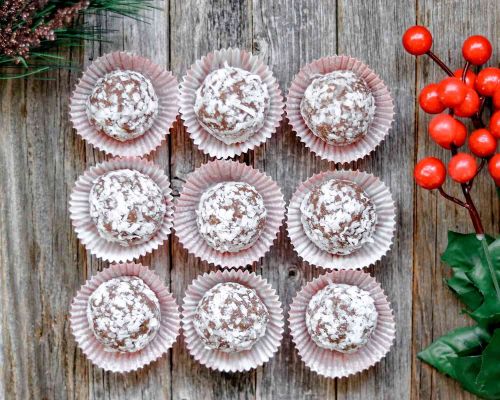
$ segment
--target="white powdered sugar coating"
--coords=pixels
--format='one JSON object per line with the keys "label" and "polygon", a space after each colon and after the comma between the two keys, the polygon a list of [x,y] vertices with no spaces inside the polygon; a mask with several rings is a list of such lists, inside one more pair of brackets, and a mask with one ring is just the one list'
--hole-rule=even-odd
{"label": "white powdered sugar coating", "polygon": [[90,192],[89,198],[90,208],[90,215],[95,224],[100,235],[107,240],[124,246],[128,246],[143,243],[149,240],[161,227],[166,210],[165,198],[159,186],[149,177],[137,171],[128,169],[122,169],[109,172],[97,178]]}
{"label": "white powdered sugar coating", "polygon": [[205,293],[198,305],[194,320],[194,327],[200,338],[208,349],[219,350],[225,352],[237,352],[250,349],[265,333],[269,318],[268,310],[255,291],[238,283],[228,282],[218,284]]}
{"label": "white powdered sugar coating", "polygon": [[91,328],[97,340],[104,346],[106,351],[113,352],[135,352],[144,348],[156,335],[160,327],[161,314],[158,298],[142,279],[134,276],[122,276],[102,283],[89,297],[87,308],[87,317]]}
{"label": "white powdered sugar coating", "polygon": [[134,139],[142,135],[151,127],[158,112],[158,98],[150,80],[138,72],[126,70],[117,70],[107,74],[98,80],[92,93],[87,100],[86,109],[90,123],[102,132],[116,140],[123,141]]}
{"label": "white powdered sugar coating", "polygon": [[267,86],[258,75],[236,67],[230,67],[226,63],[225,67],[215,70],[208,75],[196,93],[196,98],[194,110],[201,125],[210,133],[218,139],[227,144],[244,142],[263,127],[266,115],[270,105],[270,98]]}
{"label": "white powdered sugar coating", "polygon": [[331,179],[316,187],[305,196],[301,204],[301,221],[305,232],[309,239],[320,248],[332,254],[346,255],[352,253],[366,243],[373,242],[373,235],[377,221],[377,214],[374,204],[363,191],[361,187],[353,182],[342,180]]}
{"label": "white powdered sugar coating", "polygon": [[241,182],[222,182],[211,187],[201,196],[197,212],[197,224],[200,233],[209,246],[221,252],[236,252],[251,247],[258,239],[265,225],[266,217],[266,211],[263,198],[254,187],[247,183]]}
{"label": "white powdered sugar coating", "polygon": [[338,70],[314,79],[306,90],[300,106],[302,115],[307,125],[315,135],[331,145],[342,146],[354,143],[366,134],[375,114],[375,100],[369,88],[362,78],[358,77],[354,72],[346,70]]}
{"label": "white powdered sugar coating", "polygon": [[345,353],[350,353],[354,352],[367,343],[377,324],[378,315],[374,300],[369,293],[356,286],[332,283],[318,292],[311,298],[306,311],[306,325],[309,333],[314,342],[320,347]]}

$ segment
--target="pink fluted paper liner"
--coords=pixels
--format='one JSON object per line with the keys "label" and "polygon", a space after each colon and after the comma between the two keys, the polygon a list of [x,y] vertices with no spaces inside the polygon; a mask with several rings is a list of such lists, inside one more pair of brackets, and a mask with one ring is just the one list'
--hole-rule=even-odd
{"label": "pink fluted paper liner", "polygon": [[[284,319],[280,301],[275,291],[267,281],[254,273],[238,270],[225,270],[207,273],[197,277],[186,290],[182,308],[182,328],[187,348],[195,360],[209,368],[226,372],[238,372],[247,371],[262,365],[271,359],[280,346],[283,334]],[[221,282],[236,282],[254,290],[265,305],[269,313],[269,320],[265,334],[250,350],[233,353],[229,353],[205,348],[203,343],[194,328],[193,319],[199,302],[205,293],[213,287]]]}
{"label": "pink fluted paper liner", "polygon": [[[293,300],[290,309],[288,321],[293,341],[303,362],[313,371],[328,378],[342,378],[362,371],[371,367],[383,359],[390,349],[395,338],[395,323],[392,309],[379,283],[368,274],[361,271],[355,270],[351,271],[334,271],[321,276],[306,284]],[[307,329],[305,315],[310,300],[317,292],[331,283],[341,283],[354,285],[370,293],[374,300],[378,316],[377,325],[367,344],[355,352],[347,354],[319,347],[311,338]]]}
{"label": "pink fluted paper liner", "polygon": [[[115,158],[92,167],[79,177],[71,194],[69,204],[70,218],[78,238],[90,253],[106,261],[115,262],[122,262],[131,261],[156,249],[167,240],[172,228],[173,214],[173,199],[168,178],[160,168],[151,162],[140,158],[133,157],[129,158]],[[136,170],[151,178],[160,188],[165,198],[166,211],[162,225],[153,237],[147,242],[126,247],[109,241],[101,237],[90,215],[89,195],[92,187],[97,178],[105,173],[120,169],[127,169]]]}
{"label": "pink fluted paper liner", "polygon": [[[70,103],[70,118],[78,134],[86,141],[98,149],[115,156],[140,156],[148,154],[161,145],[176,119],[178,113],[179,93],[177,79],[171,72],[147,59],[124,52],[113,52],[96,59],[87,69],[79,81],[72,95]],[[123,142],[110,137],[104,133],[99,132],[89,121],[86,111],[86,102],[95,86],[96,82],[106,74],[116,70],[132,70],[140,73],[150,80],[158,98],[158,113],[151,128],[138,138]]]}
{"label": "pink fluted paper liner", "polygon": [[[93,364],[108,371],[124,373],[136,370],[156,360],[169,350],[175,342],[180,330],[180,316],[178,307],[174,298],[164,285],[160,277],[146,267],[139,264],[115,264],[92,277],[81,287],[71,304],[70,315],[71,330],[79,347]],[[119,276],[136,276],[142,279],[156,295],[159,301],[161,314],[160,328],[153,340],[142,350],[131,353],[110,352],[105,350],[104,346],[98,342],[89,325],[86,309],[89,297],[102,283]]]}
{"label": "pink fluted paper liner", "polygon": [[[299,186],[291,198],[287,212],[287,231],[292,244],[299,257],[310,264],[329,269],[352,269],[368,267],[378,261],[390,250],[395,230],[395,205],[390,192],[386,185],[378,178],[368,173],[357,171],[340,170],[336,171],[327,171],[314,175]],[[301,220],[301,213],[300,206],[305,196],[313,189],[329,179],[347,180],[358,184],[372,201],[375,206],[377,215],[377,222],[373,236],[373,243],[364,243],[361,248],[348,255],[339,255],[331,254],[321,249],[313,243],[305,233]]]}
{"label": "pink fluted paper liner", "polygon": [[[286,114],[290,124],[301,140],[312,152],[324,159],[338,163],[344,163],[361,159],[376,149],[389,132],[394,118],[394,104],[390,92],[380,77],[367,66],[356,58],[341,55],[321,58],[303,67],[293,80],[289,89],[286,104]],[[300,105],[305,91],[314,78],[336,70],[351,70],[363,79],[371,90],[375,100],[376,109],[374,118],[366,134],[355,143],[344,146],[336,146],[328,144],[310,131],[301,114]]]}
{"label": "pink fluted paper liner", "polygon": [[[285,205],[282,193],[278,185],[267,175],[249,166],[235,161],[216,160],[203,165],[188,176],[175,207],[174,220],[175,233],[184,247],[192,254],[210,264],[228,268],[246,266],[262,258],[272,245],[277,236],[284,217],[284,209]],[[228,252],[220,252],[210,247],[199,233],[196,221],[196,211],[199,204],[200,198],[205,191],[218,182],[234,181],[245,182],[255,187],[262,197],[267,213],[265,226],[256,243],[249,248],[234,253]]]}
{"label": "pink fluted paper liner", "polygon": [[[276,79],[269,68],[257,57],[243,50],[229,48],[210,53],[194,63],[184,77],[180,86],[181,95],[180,100],[180,112],[188,133],[196,146],[205,153],[215,158],[228,158],[248,151],[260,145],[270,138],[279,126],[283,115],[284,102]],[[201,86],[205,79],[212,71],[224,67],[225,62],[230,66],[241,68],[259,76],[267,86],[270,97],[270,107],[266,114],[264,126],[257,132],[244,142],[232,144],[226,144],[213,136],[200,124],[194,111],[194,107],[197,89]]]}

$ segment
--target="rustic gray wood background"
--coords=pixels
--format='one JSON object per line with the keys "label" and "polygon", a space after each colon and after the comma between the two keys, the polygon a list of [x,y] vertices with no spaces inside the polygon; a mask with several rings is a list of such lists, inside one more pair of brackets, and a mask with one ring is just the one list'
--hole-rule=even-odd
{"label": "rustic gray wood background", "polygon": [[[343,380],[324,379],[309,371],[299,359],[287,331],[280,350],[270,362],[252,372],[237,374],[215,373],[197,364],[188,354],[181,338],[168,354],[140,372],[124,375],[110,374],[92,366],[75,346],[68,323],[68,308],[75,293],[85,279],[108,265],[88,255],[71,229],[67,201],[75,180],[85,169],[107,158],[84,143],[73,131],[68,120],[68,100],[81,71],[57,71],[49,81],[31,79],[0,83],[0,331],[0,398],[37,399],[328,399],[471,399],[453,382],[415,359],[417,351],[448,330],[469,321],[460,313],[460,306],[442,282],[447,270],[439,263],[439,253],[444,249],[447,228],[464,232],[473,230],[465,214],[431,193],[414,188],[410,173],[416,160],[426,155],[446,155],[430,143],[425,130],[428,119],[416,106],[416,91],[443,74],[425,58],[416,59],[404,53],[399,40],[406,27],[416,23],[428,25],[435,36],[435,51],[455,68],[460,67],[460,46],[466,35],[478,33],[490,36],[496,49],[493,60],[498,60],[500,42],[498,0],[439,1],[435,0],[394,1],[390,0],[221,0],[217,1],[165,0],[157,11],[147,13],[150,25],[110,17],[97,19],[102,26],[115,30],[108,43],[90,45],[66,54],[84,66],[102,54],[114,50],[128,50],[150,58],[171,70],[180,78],[195,60],[212,50],[234,45],[260,55],[275,73],[284,93],[298,68],[318,57],[342,53],[360,58],[373,67],[389,85],[395,98],[397,117],[390,136],[371,157],[348,167],[370,171],[382,178],[391,188],[398,207],[398,230],[391,253],[370,270],[382,284],[393,305],[398,328],[396,342],[390,354],[372,370]],[[288,201],[296,186],[315,172],[339,167],[313,156],[284,123],[269,142],[239,159],[264,171],[278,181]],[[252,268],[271,282],[287,308],[298,289],[322,271],[304,265],[295,255],[282,229],[277,243],[263,261]],[[189,256],[173,236],[170,242],[140,261],[155,268],[169,286],[180,304],[187,285],[208,267]],[[171,132],[167,142],[150,157],[169,173],[176,196],[188,174],[209,159],[194,147],[179,123]],[[478,180],[475,193],[488,232],[499,233],[499,208],[491,182],[485,177]]]}

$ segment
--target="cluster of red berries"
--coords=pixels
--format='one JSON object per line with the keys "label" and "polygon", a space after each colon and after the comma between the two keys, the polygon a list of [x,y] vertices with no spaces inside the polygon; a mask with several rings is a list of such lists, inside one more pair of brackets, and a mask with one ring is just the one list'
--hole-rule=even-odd
{"label": "cluster of red berries", "polygon": [[[456,151],[467,142],[471,153],[488,163],[488,169],[497,186],[500,186],[500,154],[494,154],[497,150],[497,141],[500,137],[500,68],[487,67],[476,73],[469,69],[470,65],[481,66],[491,58],[492,46],[487,38],[477,35],[467,38],[462,47],[462,53],[466,62],[465,67],[452,72],[431,50],[433,38],[428,29],[422,26],[413,26],[404,33],[402,41],[407,52],[415,56],[427,54],[447,72],[448,76],[439,83],[432,83],[423,88],[419,96],[420,107],[429,114],[437,114],[429,123],[429,133],[432,140],[442,147],[454,151],[447,169],[442,161],[434,157],[428,157],[421,160],[416,166],[414,174],[417,184],[426,189],[436,189],[442,186],[448,173],[452,179],[462,184],[472,181],[480,169],[475,157],[469,154]],[[490,98],[495,111],[492,115],[488,127],[484,127],[481,116],[486,99]],[[471,118],[477,128],[467,139],[467,127],[455,117]],[[449,113],[443,113],[447,108]]]}

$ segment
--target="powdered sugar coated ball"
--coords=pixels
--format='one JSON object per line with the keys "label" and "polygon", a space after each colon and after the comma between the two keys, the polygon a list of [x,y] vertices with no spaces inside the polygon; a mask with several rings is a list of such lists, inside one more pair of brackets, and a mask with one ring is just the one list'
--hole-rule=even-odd
{"label": "powdered sugar coated ball", "polygon": [[366,134],[375,114],[375,101],[371,91],[363,79],[357,76],[354,72],[345,70],[338,70],[314,79],[305,91],[301,104],[301,113],[309,129],[322,140],[331,145],[342,146],[354,143]]}
{"label": "powdered sugar coated ball", "polygon": [[263,198],[252,185],[244,182],[223,182],[210,187],[201,197],[197,212],[197,224],[200,233],[210,247],[221,252],[236,252],[251,247],[258,239],[265,225],[266,217],[266,211]]}
{"label": "powdered sugar coated ball", "polygon": [[345,353],[354,352],[366,344],[376,327],[378,316],[374,300],[369,293],[356,286],[332,283],[316,293],[311,299],[306,310],[306,325],[309,333],[314,342],[320,347]]}
{"label": "powdered sugar coated ball", "polygon": [[194,319],[194,327],[200,338],[208,349],[213,349],[225,352],[237,352],[245,350],[250,350],[259,339],[264,336],[269,319],[268,310],[255,291],[241,284],[232,282],[218,284],[205,293],[198,305]]}
{"label": "powdered sugar coated ball", "polygon": [[109,172],[97,178],[90,192],[89,198],[90,206],[90,215],[95,224],[100,235],[108,241],[115,242],[123,246],[128,246],[147,242],[158,230],[162,224],[166,210],[165,198],[159,186],[149,177],[137,171],[126,169],[122,169]]}
{"label": "powdered sugar coated ball", "polygon": [[353,182],[342,180],[330,179],[310,191],[304,198],[301,204],[301,221],[305,232],[309,239],[321,249],[333,254],[347,255],[362,247],[366,243],[373,242],[373,235],[377,221],[376,209],[370,198],[364,193],[361,187]]}
{"label": "powdered sugar coated ball", "polygon": [[270,98],[267,87],[257,75],[242,69],[226,66],[210,73],[196,92],[196,98],[194,110],[201,125],[210,133],[218,139],[227,144],[243,142],[253,135],[263,127],[270,102]]}
{"label": "powdered sugar coated ball", "polygon": [[158,298],[142,279],[134,276],[121,276],[102,283],[89,297],[87,308],[87,317],[91,328],[97,340],[104,346],[106,351],[115,352],[136,352],[146,347],[156,335],[160,327],[161,314]]}
{"label": "powdered sugar coated ball", "polygon": [[127,141],[141,136],[151,127],[158,112],[158,99],[152,84],[150,80],[138,72],[126,70],[117,70],[107,74],[98,80],[86,104],[86,109],[89,120],[98,130],[119,141]]}

